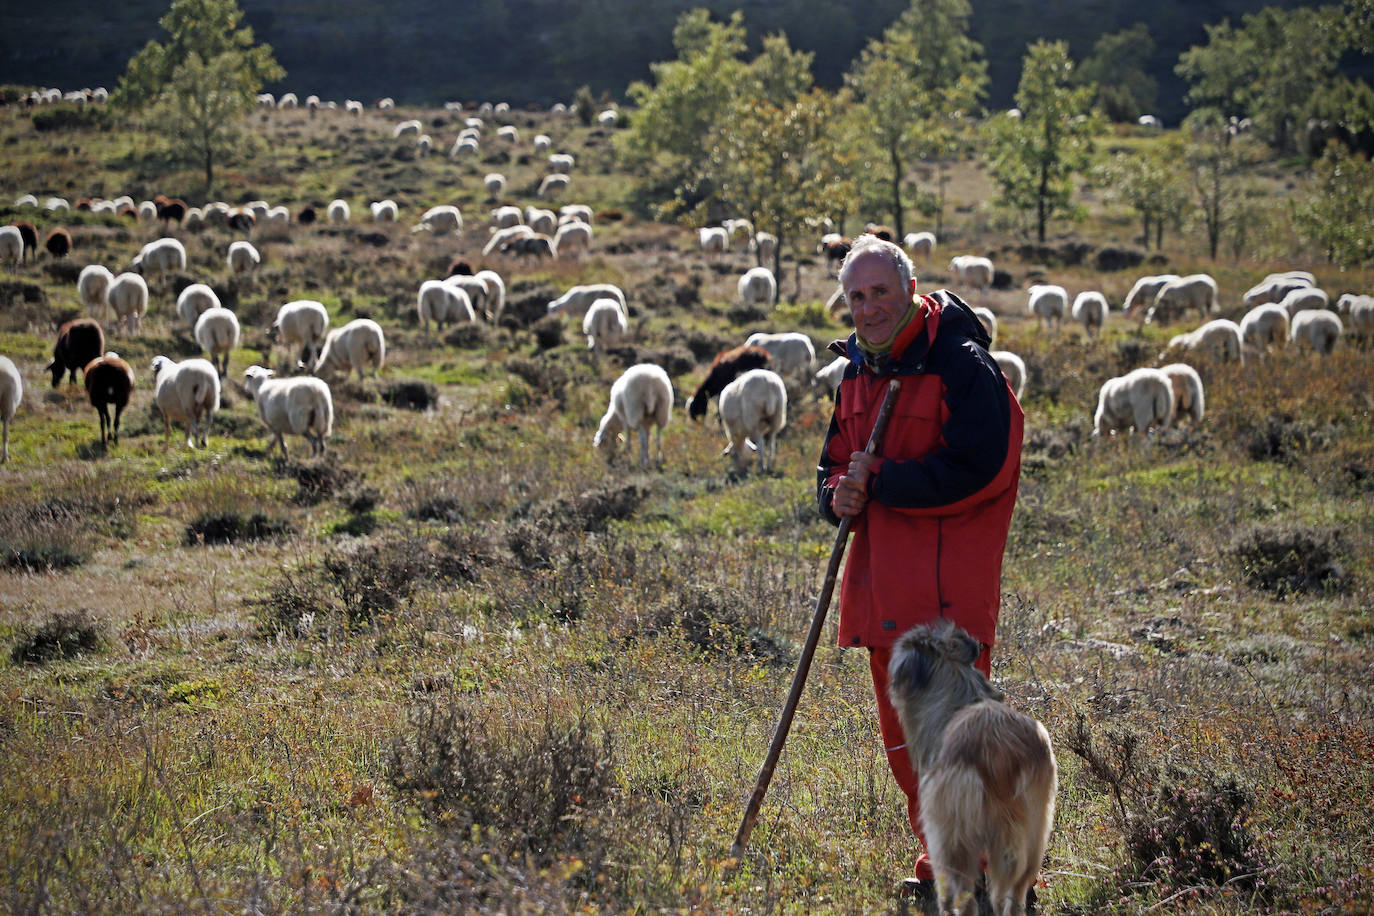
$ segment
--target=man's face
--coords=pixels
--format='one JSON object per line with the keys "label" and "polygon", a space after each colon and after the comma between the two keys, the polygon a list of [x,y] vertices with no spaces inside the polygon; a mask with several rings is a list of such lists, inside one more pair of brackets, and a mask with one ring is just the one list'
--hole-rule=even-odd
{"label": "man's face", "polygon": [[911,303],[915,292],[915,280],[904,286],[899,273],[889,259],[877,253],[865,253],[848,268],[845,279],[845,294],[858,334],[871,344],[882,345],[889,342]]}

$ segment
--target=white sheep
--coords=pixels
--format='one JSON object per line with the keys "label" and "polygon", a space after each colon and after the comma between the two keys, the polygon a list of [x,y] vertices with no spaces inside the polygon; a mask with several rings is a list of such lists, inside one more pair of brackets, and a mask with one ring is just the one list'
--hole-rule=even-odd
{"label": "white sheep", "polygon": [[1321,309],[1330,309],[1330,296],[1322,289],[1311,286],[1304,286],[1291,290],[1280,300],[1279,304],[1291,317],[1304,310]]}
{"label": "white sheep", "polygon": [[1133,316],[1138,323],[1142,323],[1159,290],[1169,282],[1179,279],[1178,275],[1165,274],[1140,277],[1134,284],[1123,302],[1122,316]]}
{"label": "white sheep", "polygon": [[1272,301],[1252,307],[1243,317],[1239,324],[1243,345],[1255,352],[1263,352],[1272,346],[1281,347],[1287,345],[1290,321],[1290,317],[1283,307]]}
{"label": "white sheep", "polygon": [[364,105],[360,100],[352,99],[346,99],[344,103],[344,108],[347,113],[354,117],[361,117],[364,111]]}
{"label": "white sheep", "polygon": [[208,285],[201,283],[196,283],[186,286],[178,296],[175,307],[177,315],[185,322],[188,328],[194,328],[201,313],[211,308],[219,307],[221,303],[215,291]]}
{"label": "white sheep", "polygon": [[583,319],[582,328],[594,360],[598,358],[600,353],[612,347],[619,346],[628,332],[628,320],[620,302],[612,298],[598,298],[589,306]]}
{"label": "white sheep", "polygon": [[524,221],[524,215],[518,206],[512,205],[503,205],[490,211],[491,222],[494,229],[503,229],[522,225]]}
{"label": "white sheep", "polygon": [[551,210],[536,207],[531,205],[526,207],[524,214],[524,223],[530,226],[534,232],[552,235],[556,232],[559,222],[556,214]]}
{"label": "white sheep", "polygon": [[928,263],[936,246],[936,237],[933,232],[923,231],[921,232],[914,232],[906,234],[903,240],[903,245],[912,257],[922,255]]}
{"label": "white sheep", "polygon": [[0,227],[0,263],[8,264],[12,269],[18,267],[23,259],[25,247],[22,234],[18,227],[10,225]]}
{"label": "white sheep", "polygon": [[1166,283],[1160,287],[1145,318],[1147,324],[1156,322],[1169,323],[1178,319],[1190,309],[1196,309],[1204,320],[1216,308],[1218,293],[1216,281],[1208,274],[1194,274],[1179,277]]}
{"label": "white sheep", "polygon": [[230,353],[240,344],[240,327],[238,319],[233,312],[220,306],[214,306],[201,313],[195,322],[194,329],[194,338],[206,353],[222,378],[227,376]]}
{"label": "white sheep", "polygon": [[724,227],[704,227],[699,230],[699,241],[702,252],[708,255],[722,253],[727,250],[729,241],[729,234]]}
{"label": "white sheep", "polygon": [[503,125],[497,129],[496,138],[500,140],[514,144],[518,142],[519,136],[518,129],[513,125]]}
{"label": "white sheep", "polygon": [[777,283],[770,268],[760,266],[749,269],[741,275],[737,283],[738,296],[741,305],[762,305],[770,308],[777,299]]}
{"label": "white sheep", "polygon": [[618,119],[618,112],[614,109],[607,109],[600,112],[597,116],[597,120],[599,125],[604,127],[611,128],[615,127]]}
{"label": "white sheep", "polygon": [[379,201],[371,202],[369,206],[374,222],[380,222],[395,223],[399,217],[399,208],[395,201],[390,199],[386,199]]}
{"label": "white sheep", "polygon": [[185,422],[187,426],[187,445],[194,450],[197,441],[208,448],[208,436],[213,418],[220,405],[220,378],[215,368],[208,360],[196,358],[175,362],[165,356],[154,356],[151,364],[155,384],[154,403],[163,416],[165,425],[164,446],[170,441],[171,425],[174,421]]}
{"label": "white sheep", "polygon": [[8,462],[8,453],[10,425],[22,401],[23,391],[22,377],[13,361],[7,357],[0,356],[0,424],[3,424],[3,442],[0,446],[0,462]]}
{"label": "white sheep", "polygon": [[1094,437],[1134,429],[1143,435],[1154,425],[1166,429],[1173,421],[1174,390],[1167,376],[1159,370],[1150,368],[1139,368],[1123,376],[1110,379],[1101,386],[1098,405],[1094,419]]}
{"label": "white sheep", "polygon": [[576,160],[572,154],[564,153],[556,153],[548,156],[548,164],[556,173],[569,174],[573,169]]}
{"label": "white sheep", "polygon": [[283,205],[277,205],[268,208],[260,220],[260,227],[265,231],[285,231],[289,229],[291,221],[290,209]]}
{"label": "white sheep", "polygon": [[455,205],[437,205],[430,208],[422,215],[420,223],[416,228],[420,230],[426,230],[441,235],[461,232],[463,227],[461,212]]}
{"label": "white sheep", "polygon": [[1028,288],[1027,311],[1036,317],[1038,329],[1047,323],[1056,328],[1068,310],[1068,294],[1064,287],[1052,284],[1036,284]]}
{"label": "white sheep", "polygon": [[261,255],[252,243],[242,240],[238,240],[230,243],[226,256],[227,264],[233,276],[251,278],[261,263]]}
{"label": "white sheep", "polygon": [[954,282],[963,286],[976,289],[985,289],[991,285],[995,274],[993,263],[989,258],[969,255],[959,255],[951,259],[949,268],[954,274]]}
{"label": "white sheep", "polygon": [[841,356],[837,356],[826,366],[816,371],[815,378],[828,389],[832,390],[838,387],[843,378],[845,370],[850,364],[850,360]]}
{"label": "white sheep", "polygon": [[745,346],[759,346],[770,354],[771,371],[784,376],[794,376],[804,381],[810,375],[815,358],[814,345],[809,336],[800,332],[789,332],[775,333],[757,332],[750,335],[745,342]]}
{"label": "white sheep", "polygon": [[559,224],[570,221],[579,221],[590,226],[593,222],[593,212],[590,206],[583,204],[566,204],[559,207]]}
{"label": "white sheep", "polygon": [[548,135],[540,133],[534,136],[533,141],[533,148],[536,154],[545,155],[551,147],[551,139]]}
{"label": "white sheep", "polygon": [[998,332],[998,321],[996,315],[990,309],[980,306],[973,308],[973,312],[976,318],[981,322],[990,337],[989,347],[995,344]]}
{"label": "white sheep", "polygon": [[114,314],[116,323],[126,328],[130,334],[139,334],[141,326],[141,319],[147,310],[149,299],[149,291],[145,280],[141,275],[131,272],[124,272],[114,277],[110,282],[107,292],[107,300]]}
{"label": "white sheep", "polygon": [[561,258],[579,254],[589,253],[592,239],[592,229],[587,223],[575,221],[564,223],[558,226],[554,234],[554,246],[556,255]]}
{"label": "white sheep", "polygon": [[273,370],[258,366],[250,366],[245,372],[245,388],[256,403],[260,417],[274,436],[267,449],[268,456],[274,444],[280,445],[283,458],[289,458],[284,438],[287,433],[304,436],[310,444],[312,457],[323,455],[326,448],[326,440],[332,434],[333,412],[332,396],[329,386],[320,379],[311,377],[273,378]]}
{"label": "white sheep", "polygon": [[1160,370],[1170,381],[1173,394],[1173,417],[1175,423],[1183,416],[1188,416],[1192,425],[1197,425],[1203,418],[1205,410],[1205,399],[1203,383],[1196,370],[1184,363],[1174,363],[1163,366]]}
{"label": "white sheep", "polygon": [[[417,297],[417,313],[422,325],[425,336],[429,336],[429,325],[431,318],[442,332],[445,323],[466,321],[470,323],[476,320],[472,300],[467,291],[457,284],[452,284],[447,281],[427,280],[420,285]],[[468,280],[474,278],[462,278]]]}
{"label": "white sheep", "polygon": [[461,290],[466,294],[473,311],[474,322],[479,315],[486,316],[490,320],[492,289],[487,278],[475,275],[455,274],[445,278],[441,281],[444,285]]}
{"label": "white sheep", "polygon": [[506,185],[506,180],[505,176],[499,173],[489,173],[484,176],[483,183],[488,193],[489,198],[494,199],[501,195]]}
{"label": "white sheep", "polygon": [[147,243],[133,259],[131,269],[147,279],[152,280],[186,269],[187,255],[184,247],[178,239],[167,237]]}
{"label": "white sheep", "polygon": [[485,304],[486,316],[490,321],[499,321],[504,309],[506,297],[506,289],[504,281],[495,271],[488,269],[479,270],[475,276],[487,284],[488,296]]}
{"label": "white sheep", "polygon": [[613,461],[619,441],[627,431],[637,431],[640,443],[640,467],[647,467],[649,460],[649,426],[654,427],[657,462],[663,463],[662,435],[664,427],[670,422],[674,396],[671,382],[665,370],[654,364],[637,364],[627,369],[613,384],[610,391],[609,405],[598,426],[593,445],[609,462]]}
{"label": "white sheep", "polygon": [[774,260],[777,252],[778,240],[775,234],[760,230],[754,233],[749,242],[749,248],[761,264]]}
{"label": "white sheep", "polygon": [[1023,359],[1011,351],[997,350],[989,352],[990,354],[1008,380],[1010,386],[1018,401],[1022,398],[1028,374]]}
{"label": "white sheep", "polygon": [[625,293],[618,287],[612,284],[599,283],[573,286],[558,298],[548,303],[547,314],[566,314],[575,318],[583,316],[596,299],[607,298],[616,300],[627,313]]}
{"label": "white sheep", "polygon": [[419,156],[427,156],[432,149],[433,141],[430,135],[426,134],[421,134],[416,141],[416,149]]}
{"label": "white sheep", "polygon": [[733,454],[737,469],[743,472],[747,460],[746,449],[758,452],[760,472],[768,471],[776,458],[776,435],[786,426],[787,394],[782,378],[769,369],[752,369],[740,375],[720,392],[718,410],[729,440],[722,454]]}
{"label": "white sheep", "polygon": [[350,206],[346,200],[336,198],[330,202],[327,208],[327,218],[330,223],[336,225],[340,225],[347,224],[351,218]]}
{"label": "white sheep", "polygon": [[383,97],[376,101],[376,107],[380,110],[389,110],[394,109],[395,105],[394,99],[390,97]]}
{"label": "white sheep", "polygon": [[369,369],[376,379],[385,361],[385,338],[381,327],[372,319],[358,318],[340,328],[332,330],[326,335],[322,350],[313,370],[315,375],[322,376],[340,372],[346,376],[350,371],[356,371],[360,381],[364,379],[364,372]]}
{"label": "white sheep", "polygon": [[543,177],[537,189],[537,197],[545,199],[559,196],[566,191],[570,183],[570,176],[565,173],[553,173]]}
{"label": "white sheep", "polygon": [[1342,321],[1336,313],[1317,309],[1305,309],[1292,316],[1290,326],[1290,340],[1297,345],[1310,348],[1323,355],[1327,355],[1332,352],[1344,329]]}
{"label": "white sheep", "polygon": [[1073,319],[1083,325],[1089,335],[1099,334],[1105,324],[1110,308],[1107,300],[1104,294],[1098,291],[1081,291],[1075,298],[1071,308],[1071,314]]}
{"label": "white sheep", "polygon": [[1280,302],[1292,291],[1312,286],[1314,284],[1304,277],[1277,275],[1270,275],[1247,291],[1241,301],[1247,308],[1262,304]]}
{"label": "white sheep", "polygon": [[295,359],[298,367],[313,366],[330,324],[330,318],[323,304],[314,300],[295,300],[282,305],[271,328],[279,344],[285,347]]}
{"label": "white sheep", "polygon": [[455,141],[449,152],[449,158],[455,160],[466,155],[475,155],[479,152],[480,144],[479,138],[472,136],[459,136]]}
{"label": "white sheep", "polygon": [[1364,344],[1374,339],[1374,296],[1355,294],[1344,294],[1338,300],[1337,309],[1340,314],[1346,315],[1349,320],[1351,334]]}
{"label": "white sheep", "polygon": [[531,238],[536,235],[531,228],[523,224],[518,224],[494,230],[489,240],[483,248],[483,257],[488,256],[497,251],[503,251],[512,241],[522,238]]}
{"label": "white sheep", "polygon": [[1193,331],[1178,335],[1171,339],[1166,350],[1181,348],[1187,351],[1210,351],[1223,360],[1232,360],[1243,362],[1242,334],[1239,325],[1228,319],[1215,319],[1204,324]]}
{"label": "white sheep", "polygon": [[419,120],[415,119],[411,119],[397,123],[393,128],[392,133],[393,139],[399,139],[409,135],[413,135],[418,138],[422,132],[423,126]]}
{"label": "white sheep", "polygon": [[109,302],[108,298],[109,288],[114,278],[112,273],[102,265],[92,264],[83,268],[78,276],[77,287],[82,304],[90,310],[92,316],[103,322],[107,316]]}

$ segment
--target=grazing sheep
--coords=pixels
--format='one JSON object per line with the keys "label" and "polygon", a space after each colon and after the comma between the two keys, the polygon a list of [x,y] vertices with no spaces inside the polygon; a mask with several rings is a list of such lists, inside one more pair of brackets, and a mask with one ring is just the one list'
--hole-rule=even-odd
{"label": "grazing sheep", "polygon": [[711,398],[719,394],[725,386],[747,370],[769,367],[772,358],[768,351],[758,346],[742,345],[717,354],[705,377],[688,403],[688,415],[693,420],[699,420],[705,416]]}
{"label": "grazing sheep", "polygon": [[45,250],[54,258],[63,258],[69,255],[73,248],[73,240],[69,231],[64,228],[55,228],[49,232],[44,243]]}
{"label": "grazing sheep", "polygon": [[738,242],[742,247],[747,248],[754,233],[754,226],[748,219],[740,218],[728,218],[722,221],[722,226],[726,231],[730,243]]}
{"label": "grazing sheep", "polygon": [[591,226],[593,222],[593,210],[585,204],[566,204],[559,207],[559,223],[574,221],[581,222]]}
{"label": "grazing sheep", "polygon": [[548,163],[555,173],[568,174],[572,171],[576,160],[572,154],[564,153],[549,154]]}
{"label": "grazing sheep", "polygon": [[1305,309],[1294,314],[1291,319],[1290,330],[1290,340],[1300,346],[1308,347],[1323,355],[1328,355],[1332,352],[1344,329],[1341,318],[1333,312],[1314,309]]}
{"label": "grazing sheep", "polygon": [[778,240],[775,234],[764,231],[758,231],[753,234],[749,241],[749,248],[760,264],[774,260],[777,252]]}
{"label": "grazing sheep", "polygon": [[1178,275],[1167,274],[1140,277],[1135,283],[1123,302],[1122,316],[1133,316],[1138,323],[1142,323],[1159,290],[1169,282],[1179,279]]}
{"label": "grazing sheep", "polygon": [[657,462],[663,463],[662,433],[665,426],[670,422],[674,396],[671,382],[665,370],[654,364],[637,364],[627,369],[613,384],[610,391],[609,405],[598,426],[593,445],[609,462],[613,462],[619,441],[627,431],[637,431],[640,443],[640,467],[647,467],[649,462],[649,426],[654,427]]}
{"label": "grazing sheep", "polygon": [[176,314],[187,323],[188,328],[194,328],[201,313],[212,308],[220,307],[221,303],[217,295],[211,287],[202,283],[195,283],[186,287],[178,296],[176,304]]}
{"label": "grazing sheep", "polygon": [[835,274],[852,247],[852,240],[837,233],[828,233],[823,235],[817,249],[817,253],[823,255],[826,260],[828,273]]}
{"label": "grazing sheep", "polygon": [[775,303],[777,296],[777,284],[772,272],[768,267],[753,267],[740,276],[737,285],[738,296],[741,305],[762,305],[769,308]]}
{"label": "grazing sheep", "polygon": [[1374,296],[1354,294],[1344,294],[1338,300],[1337,309],[1339,313],[1348,316],[1350,327],[1350,333],[1364,346],[1374,339]]}
{"label": "grazing sheep", "polygon": [[567,222],[558,226],[554,235],[553,243],[557,256],[561,258],[578,254],[586,254],[590,251],[592,235],[591,227],[583,222]]}
{"label": "grazing sheep", "polygon": [[490,215],[493,228],[498,230],[524,225],[524,215],[518,206],[512,205],[504,205],[491,210]]}
{"label": "grazing sheep", "polygon": [[533,231],[551,235],[555,233],[559,224],[558,217],[550,210],[531,206],[526,207],[524,214],[524,221]]}
{"label": "grazing sheep", "polygon": [[570,176],[564,173],[555,173],[544,176],[537,190],[537,197],[541,199],[555,198],[566,192],[570,182]]}
{"label": "grazing sheep", "polygon": [[988,308],[980,306],[973,308],[973,313],[983,325],[987,331],[990,339],[989,346],[990,348],[996,340],[998,329],[998,321],[996,315]]}
{"label": "grazing sheep", "polygon": [[1304,286],[1292,290],[1283,297],[1279,304],[1291,317],[1304,310],[1323,309],[1330,309],[1330,299],[1328,294],[1320,288],[1309,286]]}
{"label": "grazing sheep", "polygon": [[1170,323],[1179,319],[1190,309],[1196,309],[1204,320],[1217,307],[1217,282],[1208,274],[1194,274],[1179,277],[1166,283],[1160,287],[1144,320],[1147,325],[1155,322]]}
{"label": "grazing sheep", "polygon": [[209,354],[210,361],[216,368],[221,378],[227,377],[230,353],[240,344],[240,327],[238,319],[232,311],[217,305],[202,312],[194,323],[194,338],[204,351]]}
{"label": "grazing sheep", "polygon": [[583,319],[582,328],[594,361],[598,359],[600,353],[612,347],[619,346],[628,332],[628,320],[619,301],[611,298],[598,298],[589,306]]}
{"label": "grazing sheep", "polygon": [[757,346],[768,352],[771,358],[770,370],[782,376],[792,376],[804,381],[810,376],[815,358],[814,345],[809,336],[800,332],[790,332],[776,333],[756,332],[748,337],[745,342],[745,346]]}
{"label": "grazing sheep", "polygon": [[423,126],[419,120],[412,119],[400,122],[393,127],[392,133],[393,139],[399,139],[406,136],[413,135],[418,138],[422,131]]}
{"label": "grazing sheep", "polygon": [[[132,367],[114,352],[108,352],[86,365],[84,372],[84,380],[89,402],[98,413],[102,446],[111,441],[117,444],[120,418],[129,401],[135,382],[135,376]],[[113,421],[108,411],[112,405],[114,409]]]}
{"label": "grazing sheep", "polygon": [[517,235],[501,246],[501,253],[522,258],[532,257],[539,258],[555,258],[555,250],[553,240],[550,236],[531,231],[526,234]]}
{"label": "grazing sheep", "polygon": [[954,273],[954,283],[970,288],[982,290],[991,286],[995,273],[993,263],[989,258],[969,255],[959,255],[951,259],[948,269]]}
{"label": "grazing sheep", "polygon": [[1004,350],[990,351],[990,354],[1008,380],[1010,386],[1018,401],[1022,398],[1028,373],[1024,362],[1017,354]]}
{"label": "grazing sheep", "polygon": [[[425,337],[429,337],[429,325],[431,318],[442,333],[445,323],[466,321],[470,323],[476,320],[472,300],[466,289],[457,284],[446,281],[428,280],[421,284],[417,297],[417,313],[422,325]],[[475,278],[449,278],[469,281]]]}
{"label": "grazing sheep", "polygon": [[332,396],[329,386],[319,378],[307,377],[276,379],[272,370],[255,365],[246,369],[244,387],[257,404],[259,415],[274,437],[266,449],[269,456],[274,444],[280,445],[284,460],[289,457],[284,439],[287,433],[304,436],[310,444],[312,457],[323,455],[326,448],[326,440],[332,434],[333,412]]}
{"label": "grazing sheep", "polygon": [[1171,340],[1166,350],[1171,350],[1178,346],[1187,351],[1211,351],[1223,360],[1243,362],[1242,334],[1239,325],[1227,319],[1215,319],[1188,333],[1177,335]]}
{"label": "grazing sheep", "polygon": [[618,287],[612,284],[599,283],[573,286],[562,295],[548,304],[547,314],[565,314],[576,318],[584,315],[593,302],[602,298],[610,298],[616,300],[627,313],[625,293]]}
{"label": "grazing sheep", "polygon": [[1028,294],[1027,311],[1037,318],[1037,329],[1047,323],[1056,328],[1068,309],[1068,293],[1062,286],[1050,284],[1038,284],[1029,287]]}
{"label": "grazing sheep", "polygon": [[361,101],[353,99],[346,99],[344,103],[344,108],[347,113],[354,117],[361,117],[364,111],[364,107]]}
{"label": "grazing sheep", "polygon": [[18,227],[9,224],[9,226],[0,227],[0,261],[10,265],[11,269],[19,267],[23,260],[25,252],[25,244],[21,233]]}
{"label": "grazing sheep", "polygon": [[131,270],[141,275],[148,280],[153,280],[170,275],[175,272],[185,271],[187,263],[187,255],[184,247],[180,241],[174,238],[163,238],[145,244],[131,262]]}
{"label": "grazing sheep", "polygon": [[499,321],[504,310],[506,297],[506,289],[504,281],[494,270],[484,269],[477,272],[476,277],[486,282],[488,292],[488,296],[485,304],[486,316],[490,321]]}
{"label": "grazing sheep", "polygon": [[850,361],[844,357],[836,357],[831,363],[816,372],[814,376],[820,384],[832,391],[837,388],[843,378],[846,368],[850,365]]}
{"label": "grazing sheep", "polygon": [[196,358],[175,362],[165,356],[154,356],[151,365],[155,383],[154,404],[163,416],[165,425],[164,447],[170,442],[171,423],[178,421],[187,423],[187,445],[194,450],[197,441],[208,448],[208,436],[215,412],[220,407],[220,377],[214,366],[208,360]]}
{"label": "grazing sheep", "polygon": [[9,457],[8,451],[10,426],[22,400],[23,392],[22,376],[11,359],[0,355],[0,422],[3,426],[3,439],[0,448],[0,462],[7,462]]}
{"label": "grazing sheep", "polygon": [[149,290],[146,282],[141,275],[131,272],[124,272],[111,279],[107,292],[107,300],[115,316],[116,325],[125,328],[130,334],[139,334],[141,329],[141,319],[147,310],[149,299]]}
{"label": "grazing sheep", "polygon": [[541,155],[546,155],[551,147],[551,138],[545,134],[538,134],[534,136],[532,143],[535,153]]}
{"label": "grazing sheep", "polygon": [[930,232],[913,232],[906,235],[903,240],[903,245],[911,256],[922,255],[928,263],[936,246],[936,236]]}
{"label": "grazing sheep", "polygon": [[394,223],[398,220],[399,214],[398,206],[394,200],[386,199],[379,201],[371,202],[369,206],[374,222],[383,223]]}
{"label": "grazing sheep", "polygon": [[278,343],[285,347],[296,358],[298,367],[313,366],[330,324],[330,318],[322,303],[312,300],[294,300],[280,307],[271,329]]}
{"label": "grazing sheep", "polygon": [[455,160],[465,155],[475,155],[479,152],[480,142],[478,138],[473,136],[459,136],[455,141],[449,152],[449,158]]}
{"label": "grazing sheep", "polygon": [[1272,275],[1246,292],[1241,301],[1248,308],[1267,303],[1279,303],[1291,292],[1314,285],[1304,277]]}
{"label": "grazing sheep", "polygon": [[78,277],[77,286],[81,302],[97,320],[107,320],[109,301],[108,297],[110,285],[114,278],[111,272],[100,264],[91,264],[83,268]]}
{"label": "grazing sheep", "polygon": [[11,224],[20,232],[24,248],[23,259],[26,263],[31,257],[36,260],[38,251],[38,231],[34,224],[26,220],[18,220]]}
{"label": "grazing sheep", "polygon": [[489,173],[484,176],[483,183],[488,193],[489,199],[495,199],[500,196],[504,189],[506,184],[506,180],[505,176],[499,173]]}
{"label": "grazing sheep", "polygon": [[1071,308],[1071,317],[1082,325],[1090,336],[1098,334],[1104,325],[1110,308],[1105,295],[1097,291],[1083,291],[1076,296]]}
{"label": "grazing sheep", "polygon": [[769,369],[753,369],[742,374],[723,389],[719,399],[719,412],[729,440],[722,454],[733,454],[737,470],[744,471],[747,460],[745,448],[758,453],[760,471],[765,472],[773,465],[776,453],[776,435],[786,426],[787,392],[781,377]]}
{"label": "grazing sheep", "polygon": [[1264,352],[1272,346],[1281,347],[1287,345],[1290,322],[1290,316],[1282,306],[1272,301],[1252,307],[1243,317],[1239,325],[1243,345],[1257,352]]}
{"label": "grazing sheep", "polygon": [[438,234],[461,233],[463,226],[461,213],[457,207],[452,205],[437,205],[430,208],[422,215],[421,222],[416,228],[420,230],[426,230]]}
{"label": "grazing sheep", "polygon": [[598,124],[603,127],[611,128],[615,128],[618,118],[618,112],[614,109],[607,109],[600,112],[597,116]]}
{"label": "grazing sheep", "polygon": [[66,322],[59,328],[54,346],[53,359],[44,370],[52,374],[52,387],[57,389],[64,373],[69,373],[69,382],[75,383],[77,370],[83,370],[91,361],[100,357],[104,351],[104,334],[98,322],[89,318],[78,318]]}
{"label": "grazing sheep", "polygon": [[350,207],[346,200],[338,199],[334,199],[329,204],[326,211],[327,220],[332,224],[337,225],[347,224],[351,219]]}
{"label": "grazing sheep", "polygon": [[232,242],[229,246],[226,258],[227,264],[232,274],[236,276],[251,278],[260,264],[261,257],[257,249],[248,241],[239,240]]}
{"label": "grazing sheep", "polygon": [[1203,419],[1205,407],[1205,398],[1202,380],[1196,370],[1184,363],[1174,363],[1163,366],[1160,371],[1170,379],[1173,395],[1173,415],[1175,423],[1183,416],[1188,416],[1192,425],[1197,425]]}
{"label": "grazing sheep", "polygon": [[480,314],[490,319],[490,301],[492,290],[487,279],[469,273],[467,274],[451,274],[442,281],[444,285],[464,292],[467,296],[473,312],[474,322]]}
{"label": "grazing sheep", "polygon": [[483,256],[488,256],[499,250],[503,251],[513,240],[531,237],[535,234],[530,227],[520,224],[497,229],[493,231],[491,236],[483,249]]}
{"label": "grazing sheep", "polygon": [[376,101],[376,107],[380,110],[390,110],[395,108],[395,101],[390,97],[382,97]]}
{"label": "grazing sheep", "polygon": [[315,375],[324,376],[339,373],[346,375],[351,371],[356,371],[360,381],[364,379],[364,372],[369,369],[376,379],[385,361],[385,338],[381,327],[370,319],[360,318],[352,321],[340,328],[332,330],[326,335],[322,350],[313,370]]}
{"label": "grazing sheep", "polygon": [[1174,391],[1169,377],[1159,370],[1150,368],[1139,368],[1123,376],[1110,379],[1101,386],[1094,422],[1094,436],[1108,435],[1120,431],[1128,431],[1133,428],[1143,436],[1151,426],[1167,428],[1173,420]]}
{"label": "grazing sheep", "polygon": [[251,232],[259,219],[252,211],[242,208],[236,208],[228,211],[225,218],[225,224],[230,230],[246,233]]}
{"label": "grazing sheep", "polygon": [[699,239],[701,251],[707,255],[724,253],[728,248],[729,234],[724,227],[704,227],[699,229]]}

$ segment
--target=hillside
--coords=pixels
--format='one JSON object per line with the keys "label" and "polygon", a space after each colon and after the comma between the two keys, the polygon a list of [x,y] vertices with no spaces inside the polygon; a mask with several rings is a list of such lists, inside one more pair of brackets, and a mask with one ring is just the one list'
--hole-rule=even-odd
{"label": "hillside", "polygon": [[[650,62],[672,58],[671,31],[677,16],[684,9],[703,6],[722,13],[742,8],[755,46],[762,34],[785,31],[794,47],[814,52],[817,84],[834,89],[867,39],[878,35],[907,6],[903,0],[882,0],[850,7],[814,0],[743,4],[678,0],[648,4],[627,0],[609,0],[572,4],[557,0],[492,3],[406,0],[396,3],[244,0],[240,5],[259,38],[271,44],[289,76],[279,88],[339,99],[391,96],[413,104],[438,104],[450,100],[505,100],[516,105],[566,100],[580,84],[619,99],[631,81],[648,78]],[[166,9],[165,0],[138,0],[96,10],[77,0],[57,0],[43,4],[8,3],[0,11],[0,83],[52,85],[62,88],[116,84],[128,58],[147,41],[161,36],[156,22]],[[1066,39],[1075,58],[1087,55],[1098,36],[1128,27],[1144,18],[1139,5],[1108,0],[1061,0],[1047,16],[1045,4],[1029,0],[974,0],[973,35],[984,47],[992,83],[987,104],[994,109],[1010,106],[1027,44],[1039,38]],[[1184,115],[1181,84],[1172,72],[1182,50],[1206,40],[1203,26],[1267,6],[1294,7],[1300,3],[1256,0],[1167,0],[1150,6],[1147,22],[1157,47],[1150,69],[1160,86],[1159,114],[1174,124]]]}

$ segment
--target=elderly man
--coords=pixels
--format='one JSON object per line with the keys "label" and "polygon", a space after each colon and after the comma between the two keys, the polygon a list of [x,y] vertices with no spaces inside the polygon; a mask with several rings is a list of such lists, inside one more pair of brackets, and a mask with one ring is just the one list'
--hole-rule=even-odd
{"label": "elderly man", "polygon": [[[833,524],[854,516],[841,590],[839,644],[867,647],[882,734],[891,771],[907,797],[910,825],[923,840],[916,777],[896,713],[888,697],[888,665],[892,646],[911,626],[950,618],[984,646],[976,666],[988,674],[1000,602],[1001,563],[1019,481],[1023,413],[1002,372],[989,354],[990,337],[967,305],[947,290],[917,296],[913,264],[900,247],[866,234],[856,240],[840,271],[840,282],[854,319],[855,333],[830,348],[850,361],[835,395],[834,411],[819,463],[817,495],[821,514]],[[863,451],[892,378],[903,379],[884,439],[875,456]],[[934,899],[934,875],[924,852],[902,889],[905,894]]]}

